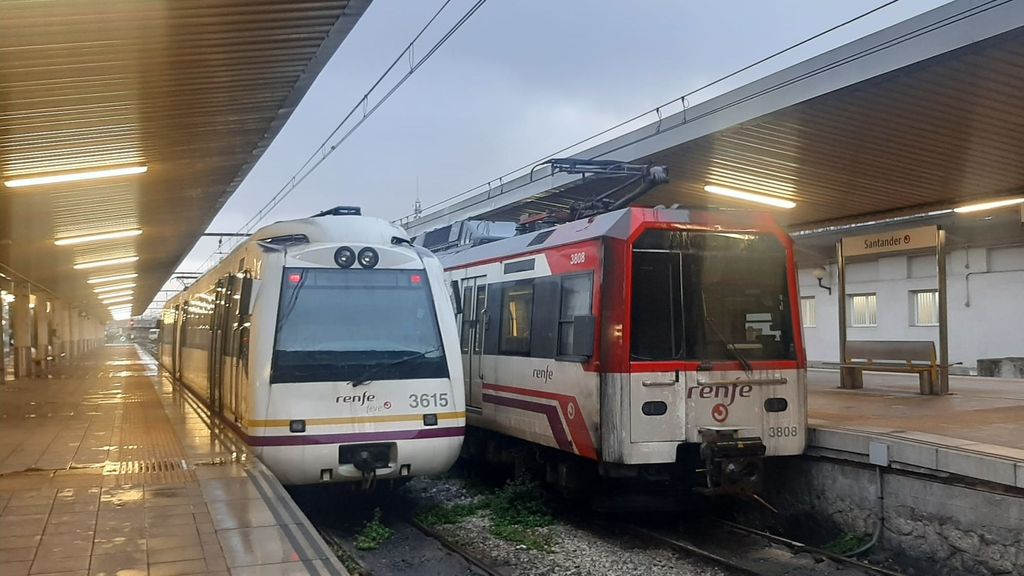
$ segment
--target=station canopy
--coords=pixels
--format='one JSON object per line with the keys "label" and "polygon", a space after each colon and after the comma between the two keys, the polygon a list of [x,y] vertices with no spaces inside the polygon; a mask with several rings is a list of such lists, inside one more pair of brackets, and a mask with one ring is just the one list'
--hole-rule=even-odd
{"label": "station canopy", "polygon": [[[99,277],[136,274],[133,313],[140,314],[275,137],[325,64],[365,11],[371,0],[177,0],[170,2],[123,0],[6,0],[0,3],[0,187],[0,262],[26,278],[102,319],[108,316],[87,280]],[[75,178],[110,170],[123,175],[84,180]],[[119,237],[78,243],[100,233]],[[88,267],[111,259],[123,263]]]}
{"label": "station canopy", "polygon": [[[1019,196],[1024,188],[1024,120],[1019,98],[1024,92],[1024,2],[958,0],[835,49],[747,85],[692,106],[572,156],[668,166],[671,181],[636,199],[633,205],[768,209],[791,231],[806,236],[857,223],[888,221],[921,215],[958,230],[951,241],[1024,241],[1019,209],[967,217],[949,212],[951,208],[978,201]],[[624,178],[571,175],[541,165],[525,175],[403,224],[415,235],[466,218],[513,221],[558,211],[622,185]],[[795,203],[790,209],[766,207],[705,191],[707,185],[752,192]],[[833,244],[832,239],[818,242],[824,255]]]}

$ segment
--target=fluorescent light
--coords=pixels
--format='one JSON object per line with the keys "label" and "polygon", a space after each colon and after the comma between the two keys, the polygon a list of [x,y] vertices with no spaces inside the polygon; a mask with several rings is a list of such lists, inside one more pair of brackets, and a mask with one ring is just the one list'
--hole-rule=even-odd
{"label": "fluorescent light", "polygon": [[1020,204],[1024,204],[1024,198],[1012,198],[1010,199],[1005,199],[966,205],[954,209],[954,212],[959,213],[969,213],[987,210]]}
{"label": "fluorescent light", "polygon": [[99,267],[109,266],[134,262],[138,260],[139,256],[129,256],[131,257],[126,257],[95,261],[80,263],[73,266],[74,269],[89,269]]}
{"label": "fluorescent light", "polygon": [[54,175],[13,179],[5,181],[5,185],[10,188],[49,184],[69,182],[94,179],[139,174],[144,173],[148,170],[148,166],[133,166],[127,167],[87,171]]}
{"label": "fluorescent light", "polygon": [[776,196],[772,196],[737,190],[714,185],[705,185],[704,190],[710,193],[729,197],[741,200],[763,204],[781,208],[790,209],[795,207],[796,203]]}
{"label": "fluorescent light", "polygon": [[142,229],[127,230],[70,237],[55,240],[54,244],[59,246],[72,245],[100,241],[109,240],[132,237],[142,234]]}
{"label": "fluorescent light", "polygon": [[109,304],[121,302],[130,302],[134,297],[130,295],[126,295],[124,296],[114,297],[102,299],[101,302],[103,304]]}
{"label": "fluorescent light", "polygon": [[136,283],[121,283],[123,284],[118,284],[100,287],[93,290],[98,294],[117,290],[121,290],[130,289],[136,287]]}
{"label": "fluorescent light", "polygon": [[87,280],[87,283],[92,284],[106,283],[107,282],[125,280],[131,279],[136,277],[139,275],[136,273],[130,273],[126,274],[123,274],[111,276],[92,278]]}
{"label": "fluorescent light", "polygon": [[115,292],[100,294],[96,297],[103,299],[113,298],[123,296],[128,296],[133,294],[133,290],[124,290]]}

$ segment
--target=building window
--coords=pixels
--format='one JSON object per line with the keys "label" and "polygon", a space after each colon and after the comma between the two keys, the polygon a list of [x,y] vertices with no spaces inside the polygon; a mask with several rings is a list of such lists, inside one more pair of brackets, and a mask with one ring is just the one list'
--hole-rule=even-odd
{"label": "building window", "polygon": [[877,301],[876,294],[860,294],[856,295],[851,295],[849,299],[850,307],[850,325],[853,327],[872,327],[877,326]]}
{"label": "building window", "polygon": [[813,297],[801,297],[801,313],[802,325],[805,327],[816,327],[816,299]]}
{"label": "building window", "polygon": [[503,292],[500,347],[499,351],[504,354],[511,354],[528,355],[530,351],[530,342],[533,301],[533,287],[532,282],[527,284],[513,284],[506,286]]}
{"label": "building window", "polygon": [[559,326],[559,337],[558,354],[564,356],[572,354],[573,338],[574,318],[578,316],[586,316],[591,314],[592,278],[590,274],[565,277],[561,281],[561,300]]}
{"label": "building window", "polygon": [[911,292],[912,318],[914,326],[937,326],[939,323],[939,303],[937,290],[928,290]]}

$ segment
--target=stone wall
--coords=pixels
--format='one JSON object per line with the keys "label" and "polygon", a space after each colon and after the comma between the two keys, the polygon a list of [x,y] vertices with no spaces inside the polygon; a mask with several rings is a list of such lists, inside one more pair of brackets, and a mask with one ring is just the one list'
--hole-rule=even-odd
{"label": "stone wall", "polygon": [[[877,560],[887,558],[895,560],[908,574],[973,575],[1024,574],[1024,490],[959,486],[943,480],[885,469],[882,475],[884,527],[876,547],[864,554]],[[874,467],[852,463],[813,458],[775,459],[768,467],[765,499],[781,512],[773,514],[750,507],[745,508],[746,520],[758,521],[784,531],[790,536],[819,546],[844,534],[871,535],[876,528],[879,508],[877,472]]]}

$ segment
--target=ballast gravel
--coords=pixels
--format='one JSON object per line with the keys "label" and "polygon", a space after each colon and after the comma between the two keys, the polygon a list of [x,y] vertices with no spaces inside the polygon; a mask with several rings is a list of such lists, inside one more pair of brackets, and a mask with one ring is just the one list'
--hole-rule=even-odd
{"label": "ballast gravel", "polygon": [[[490,566],[510,576],[603,576],[621,574],[641,574],[645,576],[725,576],[734,574],[702,560],[682,557],[662,547],[646,545],[635,537],[620,535],[602,535],[600,530],[591,531],[561,522],[556,518],[552,526],[537,529],[553,544],[549,551],[530,550],[524,545],[503,540],[491,535],[487,512],[479,512],[455,524],[432,527],[441,535],[478,556]],[[475,497],[461,480],[417,478],[404,488],[409,496],[420,503],[449,505],[472,502]]]}

